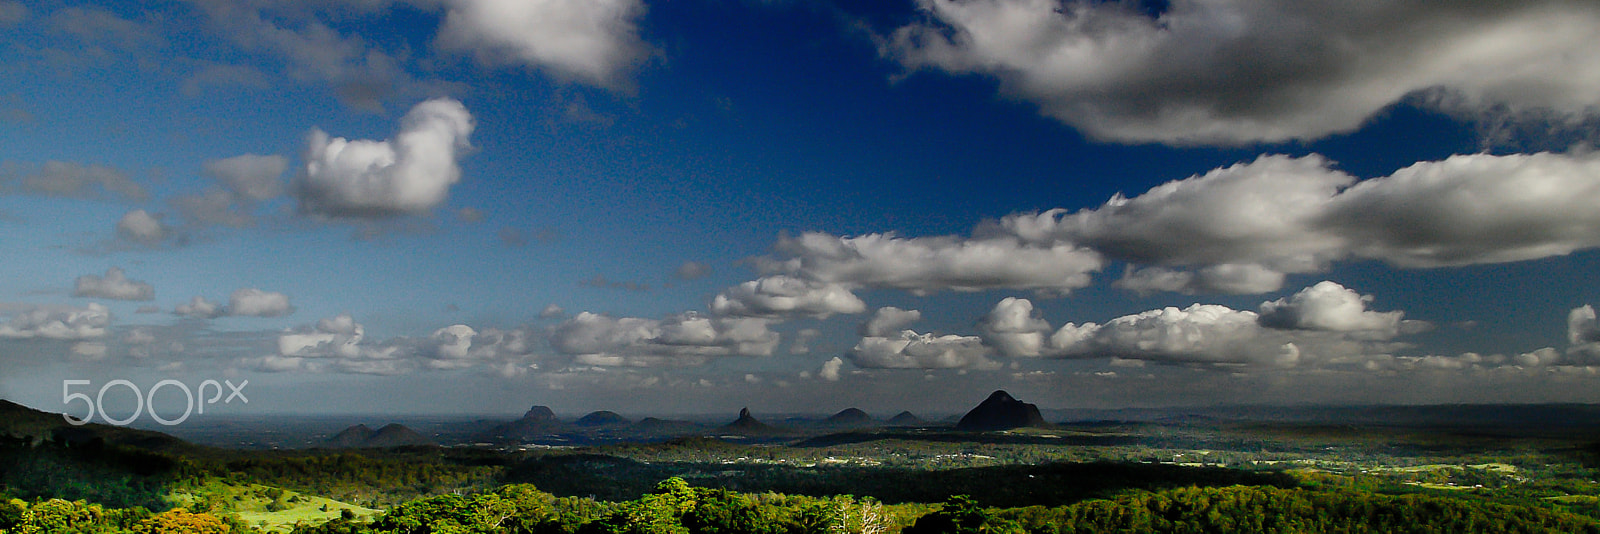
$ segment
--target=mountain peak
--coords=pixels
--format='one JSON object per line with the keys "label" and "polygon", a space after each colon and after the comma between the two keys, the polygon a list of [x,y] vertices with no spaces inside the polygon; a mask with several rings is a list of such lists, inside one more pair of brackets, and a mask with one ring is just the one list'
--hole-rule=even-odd
{"label": "mountain peak", "polygon": [[996,390],[987,398],[985,402],[1019,402],[1007,392],[1003,390]]}
{"label": "mountain peak", "polygon": [[1022,427],[1042,426],[1046,425],[1036,405],[1019,401],[1003,390],[996,390],[984,401],[961,418],[956,427],[959,430],[975,431],[1006,430]]}
{"label": "mountain peak", "polygon": [[733,430],[762,432],[771,430],[772,427],[760,421],[753,417],[747,407],[739,411],[739,417],[734,421],[724,426],[723,428]]}
{"label": "mountain peak", "polygon": [[552,421],[556,419],[555,415],[549,407],[540,405],[535,405],[528,410],[521,419],[527,420],[544,421]]}
{"label": "mountain peak", "polygon": [[840,425],[859,425],[873,422],[871,416],[862,410],[852,407],[841,411],[827,418],[825,422],[829,424]]}
{"label": "mountain peak", "polygon": [[580,426],[595,426],[624,425],[630,423],[630,420],[614,412],[608,411],[594,411],[578,419],[574,424]]}

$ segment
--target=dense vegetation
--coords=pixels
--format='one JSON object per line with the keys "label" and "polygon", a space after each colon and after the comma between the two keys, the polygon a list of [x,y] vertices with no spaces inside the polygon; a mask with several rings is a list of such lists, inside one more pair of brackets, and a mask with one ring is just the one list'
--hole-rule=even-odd
{"label": "dense vegetation", "polygon": [[[1058,507],[986,508],[967,496],[951,496],[941,505],[885,505],[874,500],[840,496],[821,498],[768,493],[751,494],[691,486],[673,477],[636,500],[615,502],[555,496],[525,484],[469,495],[446,494],[402,503],[368,522],[349,515],[316,525],[295,527],[296,534],[535,534],[818,534],[844,532],[882,534],[937,534],[974,533],[1049,534],[1118,532],[1405,533],[1535,533],[1539,532],[1600,533],[1600,521],[1584,516],[1545,509],[1474,502],[1437,496],[1417,495],[1392,496],[1359,491],[1247,486],[1174,488],[1156,492],[1134,491],[1112,499],[1095,499]],[[228,518],[176,509],[154,515],[143,508],[107,509],[97,505],[53,499],[29,503],[14,499],[0,504],[0,533],[121,533],[174,532],[204,534],[249,531],[249,526]]]}

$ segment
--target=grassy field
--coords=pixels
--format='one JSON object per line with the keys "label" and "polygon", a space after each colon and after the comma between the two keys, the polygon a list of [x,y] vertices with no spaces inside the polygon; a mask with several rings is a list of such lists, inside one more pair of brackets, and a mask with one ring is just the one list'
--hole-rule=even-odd
{"label": "grassy field", "polygon": [[323,497],[302,494],[294,491],[257,484],[236,485],[214,480],[203,487],[185,492],[175,493],[170,499],[179,506],[211,510],[215,513],[236,515],[247,524],[272,532],[288,532],[298,522],[317,524],[339,516],[345,509],[359,517],[369,517],[382,511],[355,505]]}

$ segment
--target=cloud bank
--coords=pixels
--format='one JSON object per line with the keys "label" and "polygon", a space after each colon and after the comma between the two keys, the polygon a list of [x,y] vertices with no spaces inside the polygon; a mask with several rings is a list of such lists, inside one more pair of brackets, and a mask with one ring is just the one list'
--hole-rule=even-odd
{"label": "cloud bank", "polygon": [[1220,0],[1177,0],[1156,15],[1146,14],[1133,3],[1042,0],[918,0],[926,19],[898,29],[884,39],[881,52],[911,70],[937,70],[956,75],[976,74],[998,78],[1002,94],[1036,104],[1041,112],[1101,140],[1136,143],[1236,145],[1314,139],[1354,130],[1388,106],[1411,99],[1455,112],[1534,111],[1560,118],[1595,115],[1600,96],[1600,57],[1589,52],[1600,37],[1600,5],[1563,0],[1477,3],[1376,3],[1355,5],[1332,0],[1235,2]]}
{"label": "cloud bank", "polygon": [[[1271,155],[1161,185],[1133,198],[1116,195],[1098,208],[1013,214],[1000,220],[996,228],[1034,246],[1082,245],[1113,259],[1152,267],[1129,270],[1117,286],[1139,291],[1254,293],[1277,290],[1285,273],[1320,272],[1334,260],[1360,259],[1380,260],[1402,268],[1429,268],[1533,260],[1600,246],[1600,213],[1590,208],[1600,201],[1600,155],[1538,153],[1515,155],[1457,155],[1440,161],[1420,162],[1385,176],[1360,181],[1336,169],[1322,156],[1291,157]],[[1175,268],[1196,267],[1197,273]]]}

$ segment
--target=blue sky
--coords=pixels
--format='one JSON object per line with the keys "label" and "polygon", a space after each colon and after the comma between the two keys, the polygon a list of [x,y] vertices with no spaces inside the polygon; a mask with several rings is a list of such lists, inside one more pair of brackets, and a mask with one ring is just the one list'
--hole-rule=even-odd
{"label": "blue sky", "polygon": [[[1353,7],[1340,2],[1063,3],[1050,0],[926,0],[890,3],[605,0],[217,1],[120,5],[0,1],[0,137],[0,397],[59,411],[62,380],[127,380],[145,389],[160,381],[249,380],[250,405],[221,407],[238,413],[516,413],[538,403],[569,414],[604,408],[632,414],[736,411],[960,410],[998,388],[1050,408],[1286,403],[1594,402],[1600,362],[1594,279],[1600,257],[1600,158],[1592,151],[1600,112],[1600,9],[1585,1]],[[110,391],[114,414],[132,410],[130,392]]]}

